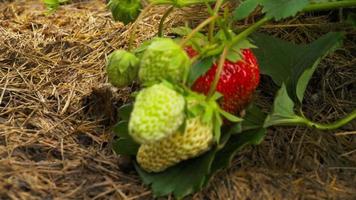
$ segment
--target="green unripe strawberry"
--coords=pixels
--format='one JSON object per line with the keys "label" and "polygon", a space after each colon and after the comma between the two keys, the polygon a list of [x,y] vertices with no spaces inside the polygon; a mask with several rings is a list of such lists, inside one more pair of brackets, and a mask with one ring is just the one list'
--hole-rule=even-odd
{"label": "green unripe strawberry", "polygon": [[174,133],[183,123],[185,116],[184,110],[185,108],[185,100],[183,96],[163,83],[160,83],[144,89],[139,92],[135,101],[133,110],[130,117],[129,126],[129,132],[133,139],[139,143],[143,144],[147,143],[151,143],[166,137]]}
{"label": "green unripe strawberry", "polygon": [[127,86],[132,83],[133,80],[136,79],[138,72],[139,63],[139,59],[133,54],[124,50],[116,50],[108,56],[108,59],[106,69],[108,77],[109,82],[113,85],[117,87],[123,87]]}
{"label": "green unripe strawberry", "polygon": [[202,122],[199,116],[195,118],[191,118],[187,120],[185,130],[183,133],[179,130],[172,135],[159,141],[152,143],[141,145],[138,151],[136,159],[140,166],[145,170],[149,172],[160,172],[180,162],[191,158],[196,157],[209,150],[212,145],[214,140],[213,137],[212,125],[203,123]]}
{"label": "green unripe strawberry", "polygon": [[109,7],[112,13],[113,17],[115,21],[120,21],[124,23],[125,24],[127,24],[135,20],[138,16],[142,7],[141,2],[140,0],[110,0],[108,4]]}
{"label": "green unripe strawberry", "polygon": [[156,38],[146,49],[142,56],[139,73],[139,78],[141,82],[145,85],[150,85],[161,82],[163,79],[168,80],[175,83],[182,82],[186,79],[190,64],[190,60],[188,56],[184,50],[177,44],[171,39],[167,38]]}

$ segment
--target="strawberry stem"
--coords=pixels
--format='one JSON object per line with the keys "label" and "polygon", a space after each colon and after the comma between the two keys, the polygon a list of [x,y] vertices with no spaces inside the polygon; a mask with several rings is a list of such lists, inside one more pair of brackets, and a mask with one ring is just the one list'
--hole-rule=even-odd
{"label": "strawberry stem", "polygon": [[234,37],[233,37],[231,42],[230,45],[232,46],[239,42],[243,40],[248,36],[253,33],[260,27],[269,21],[271,19],[268,17],[264,17],[258,21],[240,33]]}
{"label": "strawberry stem", "polygon": [[[213,42],[214,37],[215,21],[216,20],[212,21],[209,25],[208,36],[209,41],[212,42]],[[217,1],[214,8],[213,15],[214,16],[218,15],[218,13],[223,2],[223,0],[217,0]]]}
{"label": "strawberry stem", "polygon": [[164,23],[167,18],[172,11],[174,10],[174,6],[171,6],[164,14],[161,19],[160,22],[159,26],[158,37],[163,37],[163,35]]}
{"label": "strawberry stem", "polygon": [[354,0],[346,0],[344,1],[340,1],[328,2],[318,3],[312,4],[308,6],[304,9],[303,8],[303,12],[317,11],[324,10],[337,9],[347,7],[355,7],[356,5],[356,1]]}
{"label": "strawberry stem", "polygon": [[337,129],[347,124],[353,120],[356,119],[356,110],[353,111],[353,112],[346,116],[346,117],[329,124],[324,124],[316,123],[304,118],[304,122],[307,126],[321,130],[332,130]]}
{"label": "strawberry stem", "polygon": [[133,47],[134,40],[136,39],[136,32],[138,25],[138,24],[142,19],[146,12],[152,7],[153,7],[153,4],[150,4],[143,9],[138,17],[131,27],[131,29],[129,39],[128,50],[131,51]]}
{"label": "strawberry stem", "polygon": [[217,19],[220,16],[214,15],[216,16],[212,16],[205,20],[194,29],[193,30],[190,34],[185,37],[185,39],[183,39],[180,43],[180,44],[183,48],[189,40],[198,32],[203,28],[209,24],[213,21]]}
{"label": "strawberry stem", "polygon": [[216,90],[218,83],[220,79],[221,74],[223,70],[224,63],[229,49],[229,46],[225,46],[225,47],[220,57],[219,62],[217,68],[217,70],[215,74],[214,79],[210,88],[207,98],[210,99],[214,94]]}

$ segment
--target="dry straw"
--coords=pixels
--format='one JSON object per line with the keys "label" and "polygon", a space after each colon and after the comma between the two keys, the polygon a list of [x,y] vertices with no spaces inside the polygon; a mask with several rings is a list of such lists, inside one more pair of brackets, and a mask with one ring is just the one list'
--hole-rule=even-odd
{"label": "dry straw", "polygon": [[[126,47],[130,27],[112,21],[104,3],[96,0],[79,2],[64,6],[57,12],[51,15],[45,15],[45,10],[40,1],[22,1],[3,1],[0,5],[0,199],[152,199],[150,191],[142,184],[134,171],[123,164],[125,160],[121,159],[112,152],[110,144],[112,137],[110,129],[115,120],[114,108],[129,100],[129,95],[134,86],[120,90],[111,89],[107,84],[104,69],[106,56],[115,49]],[[355,122],[340,130],[333,132],[320,132],[303,128],[277,128],[270,131],[267,138],[259,147],[244,149],[236,158],[231,168],[219,173],[206,190],[193,196],[192,199],[354,199],[356,192],[356,155]],[[262,30],[287,40],[298,42],[309,42],[330,30],[348,30],[344,48],[329,56],[322,62],[307,92],[304,109],[307,115],[316,120],[327,122],[339,118],[356,106],[356,63],[355,54],[356,50],[355,31],[340,26],[337,19],[327,12],[318,16],[301,16],[283,23],[266,25]],[[136,44],[155,35],[160,17],[166,8],[159,7],[149,11],[139,24]],[[166,28],[181,24],[189,20],[191,24],[195,24],[207,15],[201,8],[191,8],[185,13],[177,11],[167,19]],[[271,102],[273,89],[270,80],[265,79],[257,98],[257,103],[267,110]],[[254,21],[250,17],[242,26]]]}

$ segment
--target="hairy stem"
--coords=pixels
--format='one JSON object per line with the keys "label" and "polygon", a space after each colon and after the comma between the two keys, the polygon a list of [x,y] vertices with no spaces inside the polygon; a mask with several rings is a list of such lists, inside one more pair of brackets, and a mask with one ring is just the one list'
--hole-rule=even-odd
{"label": "hairy stem", "polygon": [[212,21],[216,20],[219,17],[217,16],[211,16],[200,24],[194,29],[193,30],[190,34],[185,37],[185,39],[180,42],[180,44],[182,47],[185,46],[186,43],[198,32],[203,28],[206,26]]}
{"label": "hairy stem", "polygon": [[234,37],[233,38],[231,43],[229,44],[233,45],[239,42],[244,39],[248,36],[253,33],[260,27],[266,23],[271,19],[267,17],[265,17],[261,19],[260,20],[253,24],[249,27]]}
{"label": "hairy stem", "polygon": [[174,10],[174,6],[171,6],[164,14],[161,19],[160,22],[159,26],[158,37],[163,37],[164,23],[167,18],[172,11]]}
{"label": "hairy stem", "polygon": [[131,51],[133,46],[134,41],[136,38],[136,32],[139,22],[140,22],[147,11],[153,7],[153,4],[150,4],[143,9],[138,17],[132,26],[130,32],[128,48],[129,51]]}
{"label": "hairy stem", "polygon": [[223,70],[224,63],[228,52],[229,48],[230,47],[226,46],[223,51],[223,52],[220,57],[219,61],[214,78],[214,79],[210,87],[210,89],[207,98],[210,99],[212,97],[216,90],[218,83],[220,79],[221,74]]}
{"label": "hairy stem", "polygon": [[356,7],[356,1],[354,0],[346,0],[342,1],[330,2],[318,3],[312,4],[308,6],[304,9],[302,10],[305,12],[316,11],[323,10],[327,10],[343,8],[348,7]]}
{"label": "hairy stem", "polygon": [[305,123],[307,126],[321,130],[332,130],[337,129],[343,126],[356,119],[356,110],[354,110],[354,111],[345,117],[332,123],[328,124],[322,124],[313,122],[309,120],[305,119]]}
{"label": "hairy stem", "polygon": [[[214,33],[215,25],[215,20],[213,21],[209,24],[208,37],[209,41],[212,42],[213,42]],[[218,13],[223,2],[223,0],[217,0],[213,13],[214,17],[216,15],[218,15]]]}

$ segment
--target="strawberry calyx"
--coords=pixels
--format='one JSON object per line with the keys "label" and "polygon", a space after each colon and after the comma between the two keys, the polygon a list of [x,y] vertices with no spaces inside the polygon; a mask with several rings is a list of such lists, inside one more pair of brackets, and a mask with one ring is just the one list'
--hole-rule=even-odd
{"label": "strawberry calyx", "polygon": [[108,56],[106,66],[106,71],[108,76],[108,80],[113,86],[118,87],[125,87],[132,83],[136,78],[138,74],[139,60],[134,54],[127,51],[123,50],[120,49],[113,52]]}
{"label": "strawberry calyx", "polygon": [[187,118],[193,118],[201,116],[202,122],[206,124],[213,124],[213,129],[214,139],[218,145],[220,140],[221,134],[221,128],[223,124],[223,119],[226,119],[232,122],[241,122],[243,119],[235,116],[223,110],[218,104],[218,100],[224,96],[217,92],[212,95],[212,97],[207,99],[206,96],[190,90],[191,89],[185,89],[186,93],[185,98],[187,103],[186,114]]}

